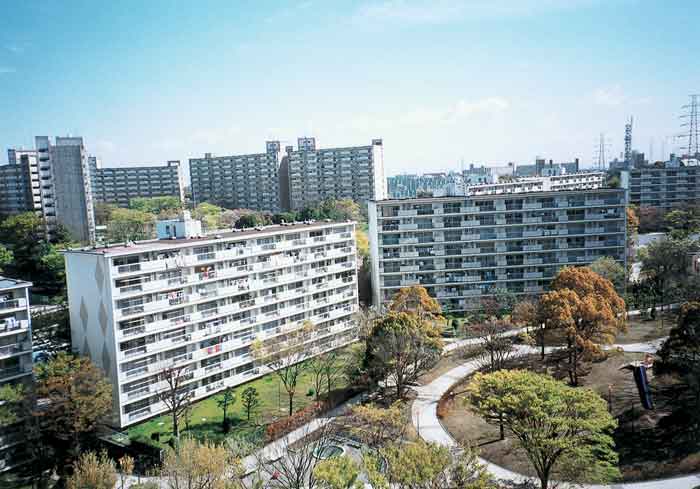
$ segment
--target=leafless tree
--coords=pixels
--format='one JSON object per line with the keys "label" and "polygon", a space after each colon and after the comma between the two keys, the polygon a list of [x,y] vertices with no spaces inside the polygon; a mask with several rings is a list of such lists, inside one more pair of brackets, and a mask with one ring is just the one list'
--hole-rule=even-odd
{"label": "leafless tree", "polygon": [[482,335],[479,356],[479,362],[483,368],[491,372],[505,368],[509,360],[514,357],[516,350],[513,343],[512,338],[503,334],[504,328],[500,321],[494,320],[486,320],[479,328]]}
{"label": "leafless tree", "polygon": [[188,408],[193,392],[184,385],[187,381],[191,379],[192,375],[189,371],[189,366],[183,365],[164,368],[159,375],[159,380],[166,382],[166,387],[157,393],[158,399],[164,403],[168,409],[173,419],[173,436],[179,440],[179,420]]}
{"label": "leafless tree", "polygon": [[314,475],[314,468],[323,459],[317,455],[328,450],[332,444],[334,435],[336,430],[332,423],[327,423],[312,433],[306,433],[302,439],[291,444],[287,442],[275,453],[264,455],[264,451],[257,452],[257,465],[261,478],[267,482],[266,488],[275,489],[316,489],[320,487]]}

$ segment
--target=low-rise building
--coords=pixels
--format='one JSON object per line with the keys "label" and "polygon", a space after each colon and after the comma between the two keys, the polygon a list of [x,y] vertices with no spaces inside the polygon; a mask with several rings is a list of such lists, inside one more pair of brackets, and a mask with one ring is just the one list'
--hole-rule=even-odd
{"label": "low-rise building", "polygon": [[177,367],[186,377],[183,386],[196,401],[269,372],[269,368],[256,362],[250,347],[257,340],[280,346],[288,334],[310,321],[314,326],[305,338],[309,356],[345,345],[357,336],[353,316],[357,308],[356,251],[353,222],[308,222],[239,231],[223,231],[202,235],[200,222],[185,218],[160,222],[157,227],[159,239],[121,246],[72,250],[65,253],[72,342],[75,351],[88,356],[103,369],[113,385],[114,404],[113,425],[124,427],[165,412],[166,407],[157,394],[165,390],[164,372]]}
{"label": "low-rise building", "polygon": [[[33,364],[32,351],[31,320],[29,300],[29,288],[32,284],[28,282],[12,279],[0,276],[0,386],[8,384],[23,384],[29,387],[32,377],[32,368]],[[0,471],[5,471],[29,461],[29,457],[23,444],[25,437],[18,425],[11,425],[0,428]]]}
{"label": "low-rise building", "polygon": [[694,165],[687,165],[675,159],[675,164],[668,162],[659,165],[643,166],[623,171],[621,180],[624,186],[629,189],[629,197],[630,203],[641,207],[656,207],[664,209],[669,209],[690,203],[698,203],[700,199],[700,166]]}
{"label": "low-rise building", "polygon": [[373,302],[375,306],[385,305],[402,286],[422,285],[439,301],[446,311],[456,312],[480,308],[482,298],[505,292],[520,295],[536,295],[543,292],[561,267],[569,265],[586,265],[603,256],[610,256],[624,264],[626,235],[625,190],[608,188],[552,190],[552,180],[545,189],[539,181],[531,187],[516,181],[506,188],[503,184],[470,187],[470,195],[461,197],[394,199],[371,202],[369,206],[369,232],[372,263]]}

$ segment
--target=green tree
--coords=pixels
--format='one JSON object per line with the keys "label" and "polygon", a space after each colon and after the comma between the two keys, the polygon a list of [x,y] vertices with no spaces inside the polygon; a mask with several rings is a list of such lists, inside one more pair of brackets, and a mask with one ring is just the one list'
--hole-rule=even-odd
{"label": "green tree", "polygon": [[46,226],[44,220],[32,212],[26,212],[9,217],[0,223],[0,240],[13,254],[14,262],[5,264],[7,272],[14,276],[26,278],[33,281],[39,274],[40,263],[42,256],[46,253],[49,246],[45,239]]}
{"label": "green tree", "polygon": [[664,221],[670,233],[671,237],[678,239],[682,239],[687,238],[690,234],[697,233],[700,229],[700,209],[696,206],[675,209],[668,212],[664,217]]}
{"label": "green tree", "polygon": [[112,211],[109,222],[107,225],[107,240],[112,243],[150,239],[154,237],[155,215],[138,210],[132,209],[117,208]]}
{"label": "green tree", "polygon": [[205,202],[196,206],[193,212],[193,217],[201,221],[203,226],[204,230],[213,230],[221,228],[221,217],[224,210],[223,208],[210,203]]}
{"label": "green tree", "polygon": [[14,385],[10,384],[5,384],[0,389],[0,428],[14,424],[20,421],[23,409],[23,402],[25,398],[24,386],[21,384]]}
{"label": "green tree", "polygon": [[360,467],[348,456],[343,455],[320,461],[314,468],[314,475],[321,489],[361,489],[365,486],[358,479],[360,472]]}
{"label": "green tree", "polygon": [[625,271],[623,266],[613,258],[608,256],[597,258],[589,267],[590,269],[602,277],[610,281],[613,285],[619,294],[623,293],[625,286]]}
{"label": "green tree", "polygon": [[244,409],[246,413],[246,418],[249,423],[252,415],[254,415],[260,404],[260,399],[258,391],[254,387],[250,386],[244,389],[241,396],[241,401],[243,405]]}
{"label": "green tree", "polygon": [[594,392],[588,389],[570,387],[548,376],[520,370],[503,370],[489,374],[476,373],[467,388],[468,401],[472,409],[490,423],[497,423],[502,419],[508,432],[514,436],[519,447],[524,450],[540,481],[541,489],[547,489],[554,474],[566,482],[588,482],[607,483],[620,476],[617,466],[618,459],[611,434],[617,423],[608,412],[606,402]]}
{"label": "green tree", "polygon": [[217,400],[217,404],[220,409],[222,409],[223,415],[222,428],[225,434],[230,431],[230,421],[227,416],[228,411],[232,406],[236,400],[235,392],[233,387],[227,387],[222,393],[220,397]]}
{"label": "green tree", "polygon": [[94,202],[94,208],[95,224],[99,226],[105,225],[105,226],[109,223],[112,211],[118,207],[115,205],[102,202]]}
{"label": "green tree", "polygon": [[9,249],[2,245],[0,245],[0,273],[2,273],[3,267],[9,264],[13,261],[13,253]]}
{"label": "green tree", "polygon": [[177,196],[159,196],[147,198],[142,197],[131,199],[129,203],[129,208],[135,210],[154,215],[160,218],[174,218],[182,211],[182,204]]}
{"label": "green tree", "polygon": [[369,373],[376,382],[386,379],[389,383],[395,386],[397,398],[401,399],[405,396],[407,385],[414,382],[437,363],[442,353],[442,339],[436,334],[434,325],[430,322],[421,320],[418,315],[404,312],[392,312],[376,322],[371,334],[367,341],[365,364],[369,369]]}
{"label": "green tree", "polygon": [[242,229],[263,226],[269,223],[266,216],[261,213],[252,211],[245,214],[240,217],[235,224],[236,228]]}
{"label": "green tree", "polygon": [[342,221],[351,220],[359,222],[364,220],[359,204],[349,199],[326,199],[317,205],[311,206],[304,209],[300,212],[300,220],[318,220],[329,219],[335,221]]}
{"label": "green tree", "polygon": [[666,301],[666,297],[670,287],[682,285],[688,277],[687,269],[688,263],[688,255],[698,249],[697,244],[687,239],[680,239],[666,238],[650,243],[640,251],[641,267],[642,276],[651,281],[661,301],[662,307]]}

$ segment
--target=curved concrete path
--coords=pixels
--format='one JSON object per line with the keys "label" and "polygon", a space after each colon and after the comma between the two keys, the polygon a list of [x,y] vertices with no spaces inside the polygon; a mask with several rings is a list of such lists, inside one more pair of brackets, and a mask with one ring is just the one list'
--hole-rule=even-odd
{"label": "curved concrete path", "polygon": [[[479,368],[478,361],[469,361],[449,371],[428,384],[414,388],[419,395],[412,405],[412,422],[418,433],[424,440],[440,444],[452,448],[457,448],[458,444],[441,424],[437,416],[437,404],[442,396],[454,385]],[[621,483],[606,485],[577,485],[571,487],[583,487],[589,489],[601,489],[605,488],[622,489],[692,489],[700,485],[700,473],[673,478],[641,482]],[[514,472],[483,459],[479,459],[492,475],[498,479],[522,482],[533,479]],[[631,352],[654,353],[663,339],[645,343],[612,345],[611,348],[620,348],[625,351]],[[527,346],[520,346],[519,351],[523,353],[532,352],[538,352],[538,350]]]}

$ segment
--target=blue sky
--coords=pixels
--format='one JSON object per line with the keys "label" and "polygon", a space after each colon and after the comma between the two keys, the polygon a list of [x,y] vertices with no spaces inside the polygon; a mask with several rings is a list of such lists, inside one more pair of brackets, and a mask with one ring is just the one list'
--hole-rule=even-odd
{"label": "blue sky", "polygon": [[317,1],[276,2],[264,1],[39,1],[3,2],[0,24],[0,147],[31,147],[34,135],[84,135],[89,151],[114,166],[182,160],[205,153],[228,154],[263,151],[266,138],[294,142],[299,135],[314,135],[323,147],[366,144],[375,137],[384,138],[387,173],[458,168],[460,161],[497,165],[508,161],[529,162],[537,155],[562,161],[578,157],[590,164],[600,132],[606,133],[613,154],[621,152],[625,119],[635,116],[635,147],[647,153],[652,140],[656,157],[673,148],[672,136],[680,131],[678,115],[689,93],[700,93],[700,68],[695,30],[700,13],[699,1],[569,0],[484,0],[446,2],[439,0]]}

